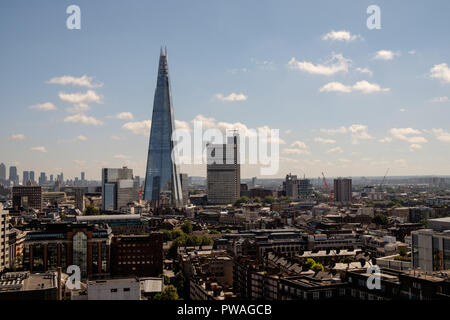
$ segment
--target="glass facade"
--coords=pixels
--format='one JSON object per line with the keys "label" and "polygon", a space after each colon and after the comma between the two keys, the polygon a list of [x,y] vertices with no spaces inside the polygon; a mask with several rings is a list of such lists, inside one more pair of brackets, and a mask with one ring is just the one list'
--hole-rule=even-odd
{"label": "glass facade", "polygon": [[167,50],[164,55],[161,49],[156,90],[155,92],[148,155],[144,191],[144,200],[155,201],[159,201],[163,195],[169,198],[172,205],[180,205],[182,202],[182,193],[180,181],[175,162],[177,161],[172,158],[173,142],[172,137],[172,133],[174,129],[174,123],[171,92],[168,69]]}
{"label": "glass facade", "polygon": [[80,268],[81,273],[82,277],[86,277],[87,273],[87,236],[82,232],[77,232],[73,237],[73,264],[79,266]]}

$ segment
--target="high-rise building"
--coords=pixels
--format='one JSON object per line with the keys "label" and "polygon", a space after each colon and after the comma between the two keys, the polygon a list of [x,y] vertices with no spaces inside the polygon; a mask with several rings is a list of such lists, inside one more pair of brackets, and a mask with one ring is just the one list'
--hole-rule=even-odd
{"label": "high-rise building", "polygon": [[43,198],[42,195],[42,186],[16,186],[12,188],[12,200],[13,208],[17,210],[17,209],[21,208],[26,209],[33,209],[41,211],[42,209]]}
{"label": "high-rise building", "polygon": [[54,181],[54,175],[52,174],[50,174],[50,183],[53,183]]}
{"label": "high-rise building", "polygon": [[450,230],[446,230],[442,232],[437,232],[430,229],[423,229],[411,232],[412,244],[412,264],[414,269],[420,269],[423,271],[430,272],[450,269]]}
{"label": "high-rise building", "polygon": [[75,191],[75,208],[81,210],[79,211],[84,212],[85,208],[85,192],[84,188],[77,188],[73,191]]}
{"label": "high-rise building", "polygon": [[25,186],[26,186],[29,181],[30,181],[29,172],[30,171],[23,171],[22,185]]}
{"label": "high-rise building", "polygon": [[30,171],[29,174],[29,179],[33,185],[34,183],[35,185],[35,173],[34,171]]}
{"label": "high-rise building", "polygon": [[312,185],[309,179],[303,178],[305,179],[302,179],[298,180],[298,190],[299,198],[302,199],[306,199],[312,196],[313,192]]}
{"label": "high-rise building", "polygon": [[183,198],[183,205],[184,205],[188,204],[189,194],[188,195],[189,185],[189,179],[188,174],[182,173],[180,173],[180,181],[182,190]]}
{"label": "high-rise building", "polygon": [[138,201],[138,188],[135,180],[133,177],[133,170],[126,167],[121,168],[102,168],[102,211],[119,211],[121,208],[126,207],[129,202]]}
{"label": "high-rise building", "polygon": [[207,195],[208,203],[213,204],[233,204],[240,195],[240,167],[239,160],[238,137],[239,136],[235,135],[227,138],[227,144],[207,144]]}
{"label": "high-rise building", "polygon": [[174,145],[172,138],[172,133],[174,129],[174,121],[171,91],[168,67],[167,50],[165,52],[161,49],[159,64],[157,83],[154,99],[151,130],[144,187],[144,200],[150,201],[156,206],[167,202],[174,206],[178,206],[182,204],[182,191],[176,164],[176,159],[171,158]]}
{"label": "high-rise building", "polygon": [[298,199],[299,194],[299,180],[298,180],[296,175],[295,175],[287,174],[285,180],[283,183],[283,186],[284,192],[287,197],[289,197],[294,200]]}
{"label": "high-rise building", "polygon": [[0,163],[0,182],[5,181],[6,179],[6,167],[4,163]]}
{"label": "high-rise building", "polygon": [[352,179],[346,178],[337,178],[339,179],[334,179],[334,200],[337,202],[345,203],[346,202],[351,202],[352,200]]}
{"label": "high-rise building", "polygon": [[9,231],[10,231],[9,227],[8,214],[6,210],[3,210],[3,206],[0,202],[0,274],[4,269],[9,267]]}
{"label": "high-rise building", "polygon": [[39,181],[39,185],[43,185],[46,184],[47,180],[46,174],[45,172],[41,172],[40,174]]}
{"label": "high-rise building", "polygon": [[81,172],[81,181],[85,181],[85,172]]}
{"label": "high-rise building", "polygon": [[19,185],[19,177],[17,173],[17,167],[15,166],[11,166],[9,169],[9,179],[14,185],[15,186]]}

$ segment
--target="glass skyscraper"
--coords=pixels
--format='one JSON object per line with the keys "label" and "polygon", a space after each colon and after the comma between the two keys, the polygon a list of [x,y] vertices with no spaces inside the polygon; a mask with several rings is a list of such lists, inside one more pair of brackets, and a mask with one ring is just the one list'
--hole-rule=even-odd
{"label": "glass skyscraper", "polygon": [[167,50],[164,53],[161,48],[157,81],[157,86],[155,92],[149,145],[146,172],[144,190],[144,200],[150,201],[157,206],[164,204],[178,206],[182,204],[182,193],[180,180],[175,161],[172,157],[172,151],[174,147],[172,136],[174,128],[174,121],[171,92],[168,69]]}

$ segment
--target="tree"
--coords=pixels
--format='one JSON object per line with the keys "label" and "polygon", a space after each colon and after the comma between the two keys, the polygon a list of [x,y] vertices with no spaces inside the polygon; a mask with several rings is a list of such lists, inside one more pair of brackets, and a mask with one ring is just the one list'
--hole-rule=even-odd
{"label": "tree", "polygon": [[324,271],[324,268],[322,264],[318,263],[316,263],[316,265],[315,263],[311,269],[312,270],[316,272]]}
{"label": "tree", "polygon": [[244,203],[247,203],[251,200],[248,197],[244,196],[243,196],[239,198],[235,201],[234,206],[239,207]]}
{"label": "tree", "polygon": [[168,257],[172,259],[177,259],[178,254],[179,242],[178,240],[174,240],[171,244],[168,250]]}
{"label": "tree", "polygon": [[261,198],[259,197],[254,197],[252,200],[253,203],[261,203]]}
{"label": "tree", "polygon": [[407,256],[407,254],[408,252],[406,247],[399,247],[398,249],[398,253],[399,253],[401,257],[403,257]]}
{"label": "tree", "polygon": [[266,198],[265,196],[263,202],[267,204],[273,204],[275,201],[274,197],[270,196],[266,196]]}
{"label": "tree", "polygon": [[170,283],[170,279],[167,275],[161,274],[157,277],[163,278],[164,285],[169,285]]}
{"label": "tree", "polygon": [[209,231],[209,234],[220,234],[220,232],[218,230],[214,229],[213,229]]}
{"label": "tree", "polygon": [[100,214],[100,210],[92,205],[88,205],[85,210],[85,215],[89,215],[87,216],[94,215],[98,215]]}
{"label": "tree", "polygon": [[181,227],[181,229],[184,233],[189,234],[191,234],[193,230],[192,222],[190,220],[186,220]]}
{"label": "tree", "polygon": [[308,258],[305,263],[305,264],[308,269],[312,269],[313,267],[316,263],[314,259],[310,258]]}
{"label": "tree", "polygon": [[154,300],[179,300],[179,296],[177,292],[177,289],[172,285],[167,285],[162,292],[157,294],[154,296]]}
{"label": "tree", "polygon": [[388,225],[389,223],[389,221],[386,215],[382,214],[376,214],[372,220],[372,222],[377,224],[378,225]]}
{"label": "tree", "polygon": [[283,196],[278,199],[282,202],[291,202],[292,200],[292,198],[288,196]]}

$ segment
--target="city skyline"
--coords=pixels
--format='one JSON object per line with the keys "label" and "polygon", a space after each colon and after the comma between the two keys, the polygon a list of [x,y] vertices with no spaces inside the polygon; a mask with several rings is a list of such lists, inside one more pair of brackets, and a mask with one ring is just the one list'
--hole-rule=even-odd
{"label": "city skyline", "polygon": [[[0,84],[4,89],[2,114],[7,121],[0,128],[0,149],[5,150],[0,161],[8,166],[17,165],[20,177],[22,170],[52,173],[64,172],[71,179],[82,171],[94,179],[100,180],[101,168],[129,166],[137,175],[144,176],[151,115],[149,111],[156,76],[154,64],[161,45],[167,45],[171,55],[171,72],[176,110],[175,125],[180,128],[192,128],[192,119],[202,120],[205,127],[271,128],[280,130],[280,168],[276,177],[281,178],[288,172],[314,177],[325,171],[328,176],[382,176],[388,167],[391,175],[448,175],[450,131],[446,122],[449,113],[450,61],[446,32],[449,23],[446,17],[450,4],[441,0],[430,4],[381,2],[381,30],[369,30],[366,26],[368,2],[340,4],[332,3],[312,4],[304,9],[300,3],[288,1],[281,7],[266,1],[262,7],[253,3],[230,2],[227,7],[214,3],[177,4],[179,10],[171,16],[159,15],[172,10],[174,4],[136,2],[130,6],[116,4],[103,8],[101,4],[79,1],[83,17],[82,30],[68,30],[65,26],[65,5],[43,1],[38,4],[2,4],[0,36],[5,44],[1,67]],[[206,165],[181,166],[180,171],[195,176],[206,176]],[[242,165],[242,178],[260,177],[258,167]],[[32,26],[45,21],[39,30]],[[109,22],[110,17],[117,17],[119,22]]]}

